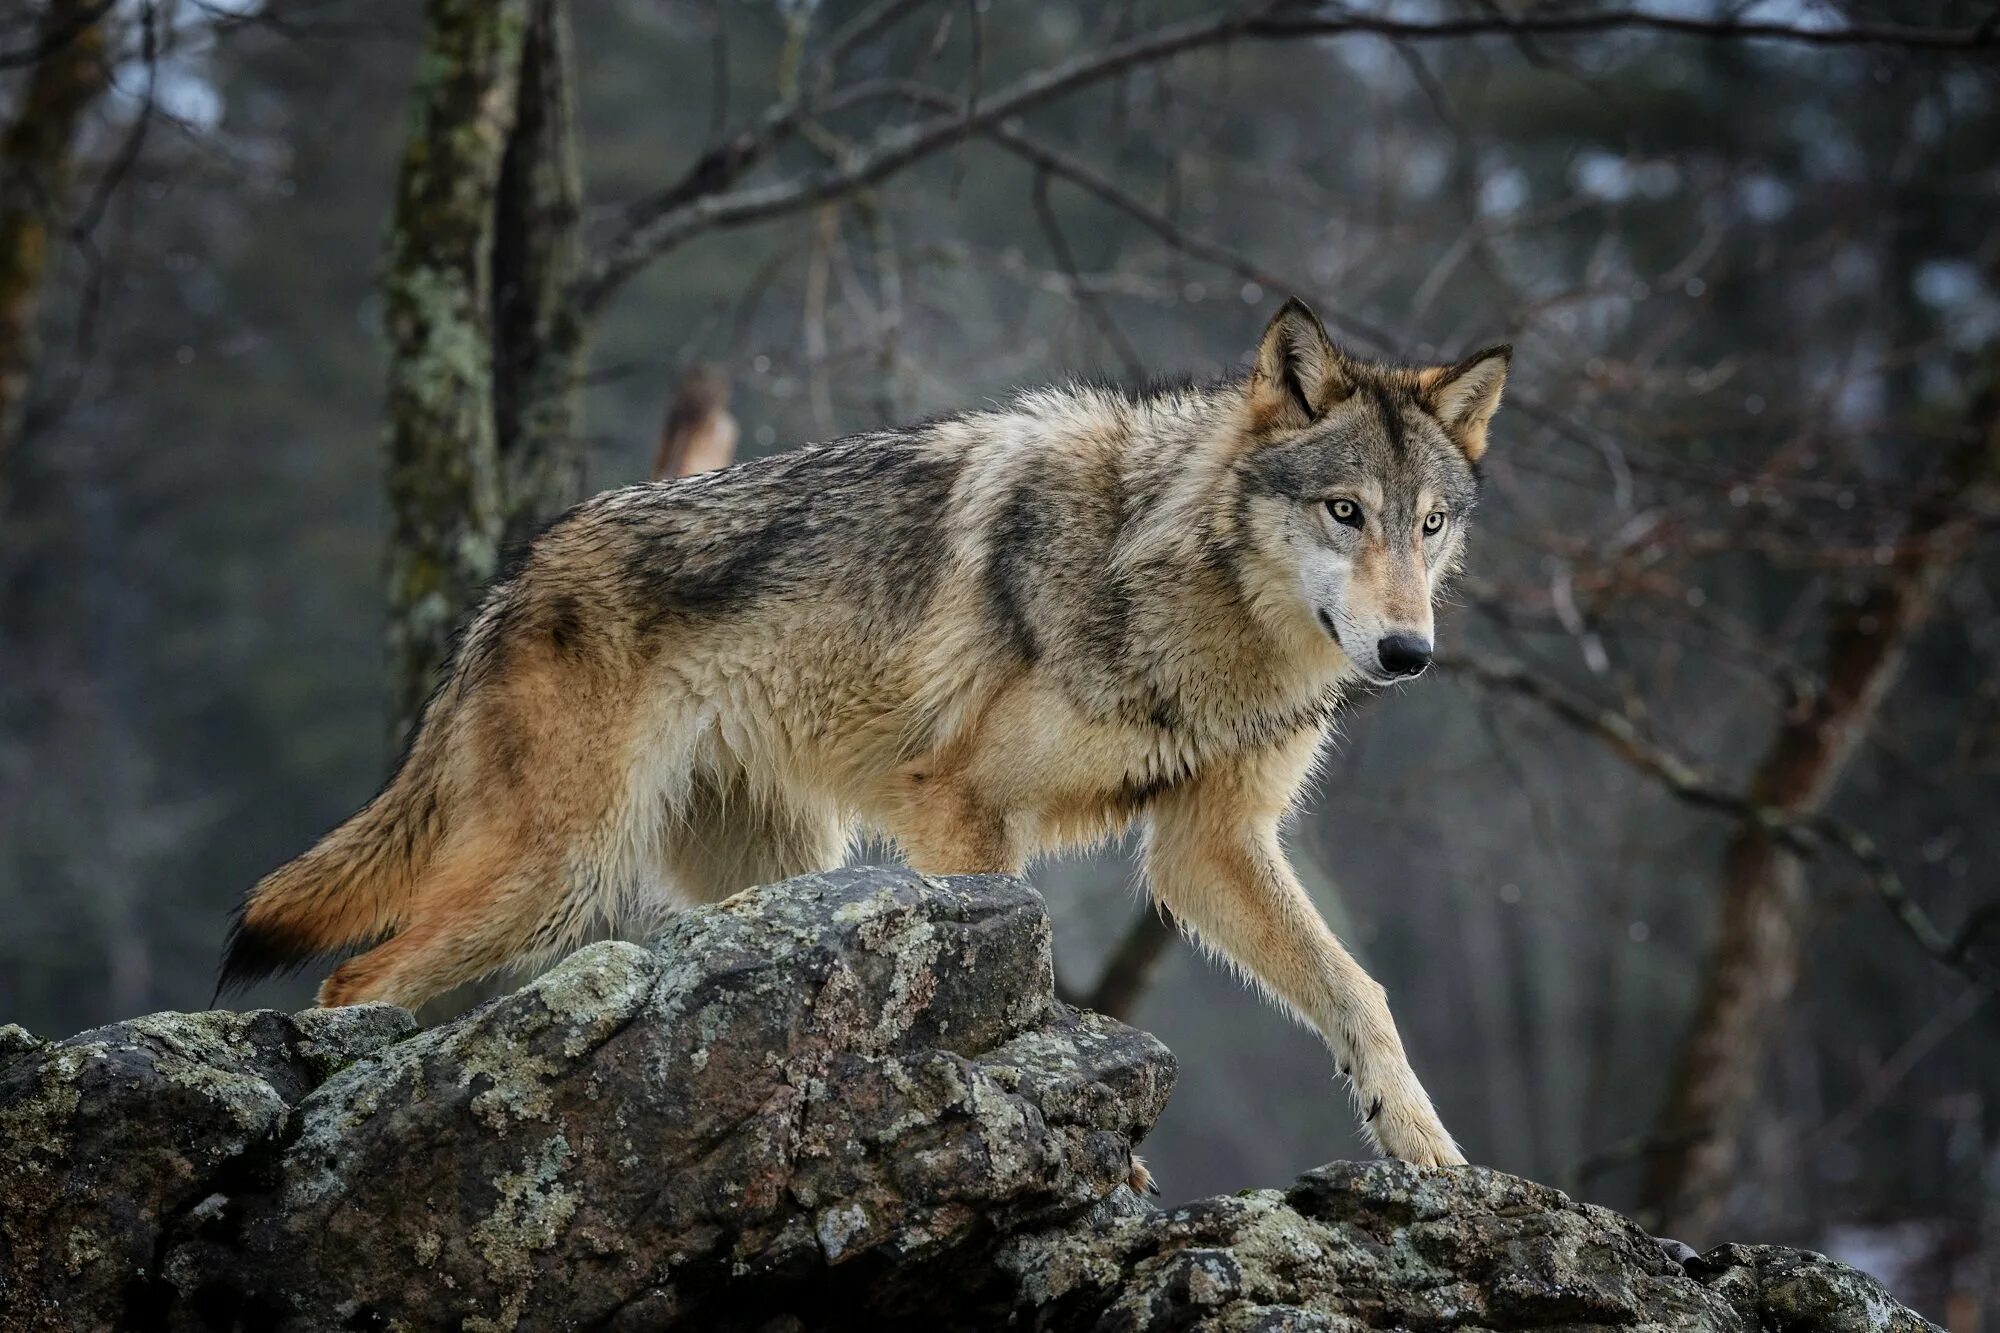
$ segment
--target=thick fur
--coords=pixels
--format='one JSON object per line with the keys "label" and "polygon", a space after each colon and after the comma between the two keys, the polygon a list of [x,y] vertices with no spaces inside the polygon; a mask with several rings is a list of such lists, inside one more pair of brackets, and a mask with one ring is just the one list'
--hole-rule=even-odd
{"label": "thick fur", "polygon": [[249,893],[224,967],[229,980],[348,943],[382,940],[326,979],[320,1003],[419,1002],[496,967],[557,957],[594,926],[663,904],[714,901],[749,886],[836,864],[861,830],[889,837],[926,873],[1020,871],[1030,857],[1143,826],[1147,881],[1176,919],[1323,1035],[1382,1148],[1422,1164],[1463,1161],[1407,1062],[1383,993],[1333,937],[1288,869],[1278,832],[1314,765],[1342,685],[1387,674],[1377,646],[1390,635],[1429,644],[1437,585],[1456,564],[1507,356],[1498,348],[1451,367],[1382,367],[1345,357],[1296,301],[1274,318],[1247,376],[1216,385],[1132,394],[1078,386],[1028,392],[1002,407],[758,460],[696,478],[615,490],[582,504],[547,531],[477,613],[400,773],[369,806]]}

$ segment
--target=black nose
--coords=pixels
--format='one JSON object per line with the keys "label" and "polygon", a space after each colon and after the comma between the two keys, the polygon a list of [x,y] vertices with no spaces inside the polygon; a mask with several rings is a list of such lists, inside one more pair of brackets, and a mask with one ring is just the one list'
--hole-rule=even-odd
{"label": "black nose", "polygon": [[1395,676],[1414,676],[1423,672],[1431,661],[1432,645],[1428,640],[1411,634],[1393,634],[1382,638],[1377,644],[1378,660],[1383,670]]}

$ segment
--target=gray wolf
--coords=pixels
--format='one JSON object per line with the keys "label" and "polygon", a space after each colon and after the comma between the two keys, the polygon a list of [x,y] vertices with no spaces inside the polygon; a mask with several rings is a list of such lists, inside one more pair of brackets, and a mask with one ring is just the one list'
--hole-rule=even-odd
{"label": "gray wolf", "polygon": [[1384,994],[1330,932],[1288,867],[1279,832],[1314,767],[1343,687],[1422,673],[1433,649],[1433,600],[1459,561],[1510,353],[1496,346],[1448,366],[1373,365],[1335,349],[1315,315],[1294,300],[1271,320],[1246,373],[1217,384],[1129,393],[1078,385],[1025,392],[1003,406],[768,457],[688,479],[617,489],[581,504],[543,533],[477,611],[395,777],[365,808],[250,890],[227,949],[225,983],[348,945],[373,942],[324,980],[322,1005],[383,1000],[408,1007],[495,968],[556,958],[594,927],[662,902],[699,903],[837,863],[860,831],[887,837],[924,873],[1020,872],[1031,857],[1140,828],[1149,890],[1203,946],[1233,963],[1325,1039],[1379,1148],[1419,1164],[1463,1162],[1406,1057]]}

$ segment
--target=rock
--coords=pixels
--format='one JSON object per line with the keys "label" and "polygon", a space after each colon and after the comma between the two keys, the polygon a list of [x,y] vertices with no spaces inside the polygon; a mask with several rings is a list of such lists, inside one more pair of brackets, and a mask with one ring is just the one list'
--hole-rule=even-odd
{"label": "rock", "polygon": [[52,1044],[0,1030],[0,1328],[815,1329],[1530,1329],[1926,1329],[1861,1273],[1799,1251],[1730,1246],[1679,1260],[1626,1219],[1486,1169],[1427,1171],[1392,1162],[1330,1164],[1293,1185],[1161,1211],[1126,1188],[1133,1150],[1160,1113],[1174,1078],[1173,1057],[1150,1036],[1053,1000],[1048,920],[1033,890],[1007,877],[927,879],[903,870],[853,870],[810,876],[680,915],[652,946],[600,943],[459,1021],[419,1034],[400,1010],[157,1015]]}
{"label": "rock", "polygon": [[1331,1164],[1304,1175],[1291,1189],[1205,1200],[1172,1210],[1106,1209],[1075,1224],[1016,1236],[994,1259],[1004,1290],[988,1299],[1014,1314],[1022,1328],[1101,1331],[1191,1328],[1239,1330],[1626,1328],[1734,1331],[1871,1328],[1881,1333],[1913,1333],[1931,1327],[1864,1275],[1819,1256],[1777,1248],[1725,1246],[1707,1255],[1692,1274],[1633,1223],[1602,1208],[1573,1202],[1553,1189],[1479,1167],[1440,1172],[1387,1161]]}
{"label": "rock", "polygon": [[1880,1284],[1863,1273],[1815,1253],[1773,1246],[1723,1245],[1702,1256],[1694,1266],[1704,1285],[1722,1295],[1746,1315],[1746,1324],[1753,1328],[1784,1330],[1827,1330],[1831,1333],[1860,1333],[1864,1330],[1895,1333],[1932,1327],[1896,1302]]}
{"label": "rock", "polygon": [[716,1306],[740,1313],[746,1291],[771,1299],[835,1272],[879,1304],[1009,1228],[1064,1216],[1096,1202],[1128,1176],[1132,1142],[1154,1123],[1172,1083],[1172,1057],[1148,1035],[1053,1003],[1049,927],[1038,896],[1015,879],[926,880],[906,871],[836,871],[681,915],[650,950],[616,942],[597,945],[466,1020],[407,1041],[339,1075],[303,1101],[272,1193],[244,1209],[240,1253],[175,1275],[194,1289],[232,1282],[291,1326],[466,1320],[469,1328],[545,1327],[559,1320],[640,1328],[678,1317],[709,1326]]}
{"label": "rock", "polygon": [[14,1045],[0,1059],[0,1327],[90,1328],[119,1326],[128,1301],[148,1299],[157,1282],[165,1228],[210,1193],[243,1186],[274,1163],[294,1103],[341,1066],[414,1030],[409,1014],[383,1005],[289,1016],[271,1012],[158,1014],[94,1030],[55,1044]]}
{"label": "rock", "polygon": [[0,1061],[12,1055],[36,1049],[46,1044],[18,1024],[8,1024],[0,1025]]}

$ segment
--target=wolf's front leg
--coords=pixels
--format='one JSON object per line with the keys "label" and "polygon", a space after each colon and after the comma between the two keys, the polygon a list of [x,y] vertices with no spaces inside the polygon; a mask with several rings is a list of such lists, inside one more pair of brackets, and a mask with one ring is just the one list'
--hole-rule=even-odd
{"label": "wolf's front leg", "polygon": [[1369,1135],[1384,1153],[1422,1165],[1456,1165],[1465,1161],[1407,1060],[1383,990],[1339,944],[1288,867],[1275,833],[1289,790],[1275,800],[1252,773],[1218,773],[1173,791],[1155,803],[1148,842],[1147,871],[1153,893],[1208,947],[1244,968],[1269,994],[1306,1017],[1320,1033],[1347,1078]]}

